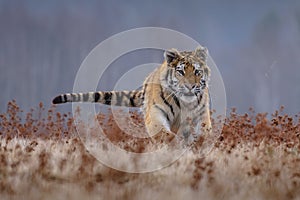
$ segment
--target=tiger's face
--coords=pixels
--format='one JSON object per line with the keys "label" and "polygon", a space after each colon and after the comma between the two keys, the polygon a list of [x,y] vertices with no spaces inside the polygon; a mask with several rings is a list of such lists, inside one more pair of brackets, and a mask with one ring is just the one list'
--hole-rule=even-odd
{"label": "tiger's face", "polygon": [[207,86],[210,74],[210,70],[207,65],[207,59],[208,53],[206,48],[202,47],[198,47],[195,51],[189,52],[179,52],[175,49],[172,49],[165,52],[165,58],[168,66],[168,70],[167,83],[169,88],[178,96],[184,100],[190,101],[196,98],[203,93],[204,89],[208,87]]}

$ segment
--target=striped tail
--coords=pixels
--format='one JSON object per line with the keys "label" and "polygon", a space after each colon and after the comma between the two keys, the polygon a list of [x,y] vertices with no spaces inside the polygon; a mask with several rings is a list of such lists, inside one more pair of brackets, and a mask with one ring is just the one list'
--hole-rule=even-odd
{"label": "striped tail", "polygon": [[54,104],[59,104],[69,102],[89,102],[100,103],[108,105],[119,106],[134,107],[138,107],[142,106],[143,102],[143,92],[140,90],[135,90],[133,91],[113,91],[99,92],[77,93],[68,93],[60,95],[54,98],[52,102]]}

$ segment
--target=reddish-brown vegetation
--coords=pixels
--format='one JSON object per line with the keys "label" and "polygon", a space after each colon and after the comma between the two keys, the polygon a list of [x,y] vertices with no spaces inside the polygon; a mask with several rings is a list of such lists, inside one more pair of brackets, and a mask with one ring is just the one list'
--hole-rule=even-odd
{"label": "reddish-brown vegetation", "polygon": [[[133,174],[122,172],[106,167],[89,154],[78,135],[71,114],[63,114],[56,112],[54,107],[46,111],[41,103],[38,108],[33,109],[22,118],[23,113],[14,101],[8,103],[7,112],[0,115],[0,189],[1,199],[81,199],[85,198],[96,199],[192,199],[300,199],[300,117],[283,115],[283,108],[268,117],[265,113],[255,113],[251,108],[248,114],[240,115],[233,109],[225,121],[222,133],[218,137],[212,149],[204,156],[199,153],[202,142],[198,142],[179,159],[169,167],[150,173]],[[121,131],[111,117],[100,114],[96,117],[100,124],[105,125],[106,134],[112,142],[126,150],[134,152],[144,152],[154,143],[150,139],[132,137]],[[133,111],[132,116],[133,121],[142,125],[142,118]],[[136,127],[141,131],[145,127]]]}

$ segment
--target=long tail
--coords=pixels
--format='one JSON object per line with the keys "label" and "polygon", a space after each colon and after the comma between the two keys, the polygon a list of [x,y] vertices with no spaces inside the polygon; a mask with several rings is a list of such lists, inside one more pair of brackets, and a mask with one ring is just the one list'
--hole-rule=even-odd
{"label": "long tail", "polygon": [[138,107],[142,106],[143,102],[143,92],[140,90],[135,90],[133,91],[111,91],[99,92],[77,93],[70,93],[62,94],[54,98],[52,102],[54,104],[59,104],[69,102],[89,102],[100,103],[108,105],[119,106],[134,107]]}

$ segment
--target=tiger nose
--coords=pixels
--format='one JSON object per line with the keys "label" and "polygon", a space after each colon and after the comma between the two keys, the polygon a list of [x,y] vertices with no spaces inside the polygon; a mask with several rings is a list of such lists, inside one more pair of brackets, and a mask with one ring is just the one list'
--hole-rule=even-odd
{"label": "tiger nose", "polygon": [[195,88],[195,84],[186,84],[186,86],[189,90],[193,90],[191,89]]}

